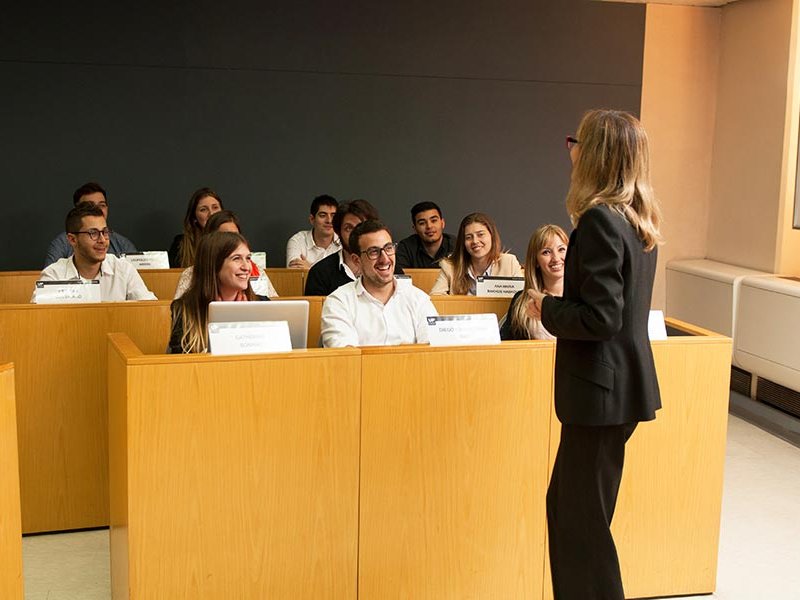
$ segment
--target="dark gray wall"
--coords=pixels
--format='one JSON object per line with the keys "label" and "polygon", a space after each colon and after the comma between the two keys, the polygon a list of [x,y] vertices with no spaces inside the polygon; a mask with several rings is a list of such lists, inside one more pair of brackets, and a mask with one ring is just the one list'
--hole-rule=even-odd
{"label": "dark gray wall", "polygon": [[307,224],[308,205],[315,194],[329,193],[342,200],[363,196],[374,203],[399,240],[410,228],[409,206],[426,198],[441,204],[452,233],[465,213],[480,209],[496,217],[505,243],[522,261],[530,232],[544,221],[569,224],[562,206],[570,172],[563,136],[573,133],[582,112],[597,105],[639,112],[645,7],[583,0],[496,0],[492,2],[349,0],[344,1],[131,3],[121,6],[106,2],[22,3],[6,8],[0,26],[0,61],[3,182],[12,217],[2,233],[0,269],[39,269],[49,240],[62,229],[74,189],[86,180],[99,180],[109,191],[110,223],[144,249],[165,249],[179,229],[188,198],[195,188],[208,185],[220,192],[227,207],[239,213],[254,250],[267,250],[270,266],[283,266],[286,238]]}

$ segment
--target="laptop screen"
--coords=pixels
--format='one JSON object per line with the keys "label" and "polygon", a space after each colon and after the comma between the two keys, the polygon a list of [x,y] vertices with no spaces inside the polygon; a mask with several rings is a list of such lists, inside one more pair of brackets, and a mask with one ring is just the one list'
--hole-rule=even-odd
{"label": "laptop screen", "polygon": [[307,347],[309,302],[305,300],[275,300],[271,301],[235,302],[210,302],[209,307],[209,323],[230,322],[287,321],[293,349],[303,349]]}

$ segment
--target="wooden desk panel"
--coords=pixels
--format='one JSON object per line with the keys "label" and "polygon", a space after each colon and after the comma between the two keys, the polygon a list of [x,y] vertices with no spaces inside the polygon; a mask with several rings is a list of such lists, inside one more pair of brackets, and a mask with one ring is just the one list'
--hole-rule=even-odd
{"label": "wooden desk panel", "polygon": [[106,334],[113,331],[123,331],[149,352],[163,352],[169,332],[169,304],[165,302],[141,302],[73,305],[0,305],[0,362],[14,361],[16,373],[19,462],[23,532],[27,533],[101,526],[108,525],[108,450],[106,381]]}
{"label": "wooden desk panel", "polygon": [[437,268],[435,269],[404,269],[404,273],[411,277],[413,285],[429,294],[441,270]]}
{"label": "wooden desk panel", "polygon": [[15,400],[14,364],[0,365],[0,598],[12,600],[23,600],[22,548],[19,481]]}
{"label": "wooden desk panel", "polygon": [[[654,421],[640,424],[626,446],[626,462],[612,528],[619,555],[626,597],[634,598],[705,594],[715,591],[728,407],[731,339],[669,318],[668,325],[690,332],[696,337],[675,337],[652,343],[662,399],[662,408]],[[555,458],[561,427],[553,410],[550,469]],[[553,599],[547,560],[545,598]]]}
{"label": "wooden desk panel", "polygon": [[482,314],[494,313],[498,316],[498,320],[506,315],[510,304],[511,298],[463,296],[436,295],[438,296],[431,296],[431,300],[441,315],[464,314]]}
{"label": "wooden desk panel", "polygon": [[22,304],[29,303],[33,293],[36,281],[39,279],[40,271],[0,271],[0,304]]}
{"label": "wooden desk panel", "polygon": [[545,527],[545,499],[554,352],[553,342],[512,342],[501,346],[451,349],[420,347],[363,348],[359,594],[362,599],[406,598],[440,600],[470,598],[542,598]]}
{"label": "wooden desk panel", "polygon": [[314,350],[288,354],[228,358],[195,355],[175,357],[138,357],[124,344],[109,350],[112,445],[112,583],[114,600],[162,598],[330,598],[355,599],[357,554],[360,357],[358,350]]}
{"label": "wooden desk panel", "polygon": [[286,296],[302,296],[304,293],[304,288],[307,271],[299,269],[279,268],[268,268],[264,271],[270,279],[275,289],[281,297]]}

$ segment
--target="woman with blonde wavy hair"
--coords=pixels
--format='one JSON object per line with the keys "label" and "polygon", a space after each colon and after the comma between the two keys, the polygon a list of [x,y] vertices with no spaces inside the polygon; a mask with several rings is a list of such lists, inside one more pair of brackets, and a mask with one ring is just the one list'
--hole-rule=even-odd
{"label": "woman with blonde wavy hair", "polygon": [[247,240],[239,233],[217,231],[201,237],[197,249],[191,283],[188,289],[180,298],[173,300],[171,307],[172,325],[168,349],[168,353],[200,353],[208,351],[208,306],[213,301],[238,301],[269,300],[263,296],[257,296],[250,287],[251,263],[251,254]]}
{"label": "woman with blonde wavy hair", "polygon": [[648,140],[643,126],[633,115],[616,110],[591,110],[584,115],[575,136],[566,138],[573,166],[566,207],[575,229],[571,235],[565,265],[564,291],[561,298],[530,289],[529,313],[557,337],[555,376],[555,408],[562,425],[560,443],[546,496],[551,572],[555,600],[624,600],[617,553],[610,529],[624,464],[625,445],[639,422],[653,420],[662,403],[648,333],[648,321],[660,234],[660,210],[650,185]]}
{"label": "woman with blonde wavy hair", "polygon": [[539,227],[530,238],[525,261],[525,282],[523,290],[515,294],[510,304],[509,309],[500,329],[501,340],[556,339],[542,325],[540,320],[532,318],[528,313],[528,299],[527,290],[531,289],[555,296],[561,296],[563,288],[564,264],[568,241],[568,236],[562,228],[553,224],[547,224]]}
{"label": "woman with blonde wavy hair", "polygon": [[522,270],[516,257],[512,254],[503,252],[499,231],[492,218],[483,213],[476,212],[468,215],[462,219],[452,255],[440,261],[440,272],[431,290],[429,295],[476,295],[477,276],[513,277],[520,276]]}

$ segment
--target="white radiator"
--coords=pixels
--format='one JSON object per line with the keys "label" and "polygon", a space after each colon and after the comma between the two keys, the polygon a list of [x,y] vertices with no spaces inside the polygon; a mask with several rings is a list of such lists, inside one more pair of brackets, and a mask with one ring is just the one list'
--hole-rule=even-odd
{"label": "white radiator", "polygon": [[767,273],[705,259],[671,260],[666,267],[666,315],[731,337],[735,337],[735,317],[740,283],[744,277],[771,275]]}
{"label": "white radiator", "polygon": [[734,339],[734,359],[737,365],[760,377],[767,379],[800,393],[800,279],[777,276],[766,277],[747,277],[740,282],[736,315],[736,335]]}

